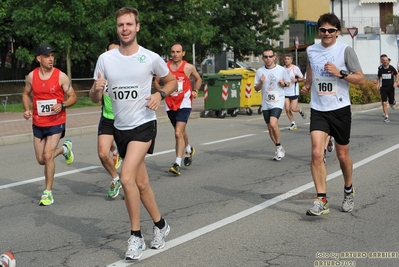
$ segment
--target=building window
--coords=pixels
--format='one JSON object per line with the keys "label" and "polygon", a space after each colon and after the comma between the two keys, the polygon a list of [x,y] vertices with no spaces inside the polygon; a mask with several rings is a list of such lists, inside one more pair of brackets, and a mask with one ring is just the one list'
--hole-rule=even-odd
{"label": "building window", "polygon": [[284,48],[284,40],[279,40],[279,48],[282,49]]}
{"label": "building window", "polygon": [[284,10],[283,0],[277,5],[277,10]]}

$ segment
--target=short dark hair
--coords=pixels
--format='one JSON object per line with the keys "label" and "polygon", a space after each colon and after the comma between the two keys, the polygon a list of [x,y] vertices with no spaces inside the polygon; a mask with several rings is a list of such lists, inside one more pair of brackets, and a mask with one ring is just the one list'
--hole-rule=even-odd
{"label": "short dark hair", "polygon": [[185,51],[183,44],[184,43],[178,42],[176,42],[172,44],[170,48],[171,48],[175,45],[180,45],[182,47],[182,51]]}
{"label": "short dark hair", "polygon": [[293,54],[289,53],[287,53],[283,56],[286,57],[291,57],[289,58],[293,59]]}
{"label": "short dark hair", "polygon": [[108,43],[107,47],[107,51],[108,51],[111,45],[118,45],[119,47],[120,43],[119,40],[115,40],[111,41],[110,43]]}
{"label": "short dark hair", "polygon": [[321,15],[318,21],[317,22],[318,28],[320,28],[322,24],[328,23],[329,24],[335,27],[339,31],[341,31],[341,24],[339,19],[335,14],[331,13],[326,13],[322,15]]}

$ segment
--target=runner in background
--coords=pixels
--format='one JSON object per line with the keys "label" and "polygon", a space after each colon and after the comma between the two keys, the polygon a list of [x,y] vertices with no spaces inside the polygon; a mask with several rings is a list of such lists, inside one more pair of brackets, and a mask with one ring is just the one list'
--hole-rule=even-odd
{"label": "runner in background", "polygon": [[[103,166],[110,175],[112,179],[108,193],[108,198],[114,198],[118,196],[121,187],[122,187],[119,176],[116,170],[120,167],[122,161],[119,154],[116,146],[114,143],[114,139],[113,135],[114,129],[114,116],[112,108],[112,101],[109,95],[108,90],[108,83],[103,91],[98,92],[99,96],[96,96],[94,91],[92,90],[89,91],[89,96],[94,103],[101,96],[102,110],[98,128],[97,149],[99,158]],[[115,40],[108,44],[106,51],[120,47],[119,46],[119,41]]]}
{"label": "runner in background", "polygon": [[286,54],[284,57],[284,63],[285,63],[284,67],[288,74],[291,80],[290,82],[290,86],[284,88],[285,92],[285,108],[286,114],[291,123],[289,129],[292,130],[297,130],[297,126],[294,120],[293,112],[299,112],[303,119],[306,119],[306,115],[302,108],[298,107],[299,89],[299,82],[304,81],[303,75],[301,71],[297,66],[293,64],[293,54]]}

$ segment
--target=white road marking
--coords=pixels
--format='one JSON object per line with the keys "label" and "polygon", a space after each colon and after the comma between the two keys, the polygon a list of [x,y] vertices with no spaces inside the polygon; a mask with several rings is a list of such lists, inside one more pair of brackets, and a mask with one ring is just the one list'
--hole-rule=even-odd
{"label": "white road marking", "polygon": [[[314,183],[310,182],[292,190],[257,205],[211,224],[166,242],[166,246],[160,250],[149,249],[144,251],[141,261],[151,257],[194,239],[220,228],[265,209],[271,206],[314,187]],[[399,144],[391,147],[353,164],[353,169],[358,168],[399,148]],[[131,261],[121,260],[106,266],[109,267],[126,267],[134,264],[140,261],[133,262]],[[337,171],[327,176],[328,181],[336,178],[342,175],[342,171]]]}
{"label": "white road marking", "polygon": [[[8,184],[0,186],[0,190],[3,189],[14,187],[21,185],[23,185],[40,181],[44,180],[46,178],[43,176],[41,177],[35,178],[18,182]],[[55,174],[55,177],[59,177],[68,175],[80,172],[82,172],[98,168],[101,166],[91,166],[89,167],[88,167],[77,169],[70,171],[63,172]]]}
{"label": "white road marking", "polygon": [[234,140],[248,137],[256,135],[257,134],[246,134],[248,135],[244,135],[231,138],[223,139],[215,141],[204,143],[200,144],[203,145],[211,145],[213,144],[225,142]]}

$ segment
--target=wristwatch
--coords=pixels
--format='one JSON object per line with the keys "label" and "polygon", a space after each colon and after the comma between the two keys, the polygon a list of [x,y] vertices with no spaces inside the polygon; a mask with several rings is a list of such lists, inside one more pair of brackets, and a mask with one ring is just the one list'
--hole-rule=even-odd
{"label": "wristwatch", "polygon": [[62,110],[65,110],[66,109],[66,105],[63,101],[61,104],[62,106]]}
{"label": "wristwatch", "polygon": [[164,100],[166,96],[166,94],[163,90],[159,90],[156,92],[159,92],[161,96],[161,100]]}
{"label": "wristwatch", "polygon": [[340,73],[342,76],[338,78],[343,79],[349,75],[349,72],[345,70],[340,70]]}

